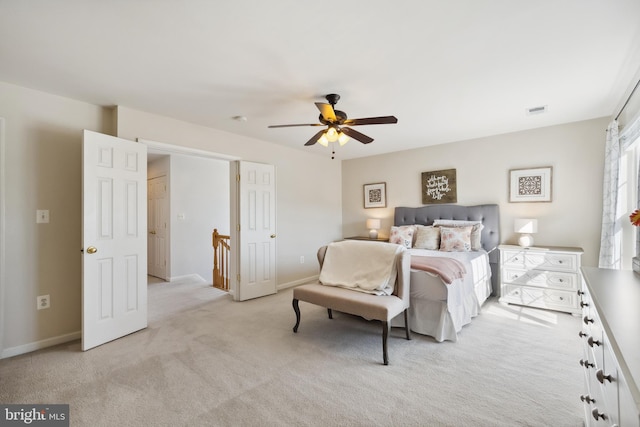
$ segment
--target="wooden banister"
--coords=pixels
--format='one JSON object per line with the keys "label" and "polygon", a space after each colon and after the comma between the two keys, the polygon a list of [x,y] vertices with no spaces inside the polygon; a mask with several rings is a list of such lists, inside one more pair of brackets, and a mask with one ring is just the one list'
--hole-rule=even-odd
{"label": "wooden banister", "polygon": [[212,236],[212,242],[214,250],[213,286],[220,289],[227,291],[229,290],[229,263],[230,241],[230,236],[219,234],[217,229],[214,229]]}

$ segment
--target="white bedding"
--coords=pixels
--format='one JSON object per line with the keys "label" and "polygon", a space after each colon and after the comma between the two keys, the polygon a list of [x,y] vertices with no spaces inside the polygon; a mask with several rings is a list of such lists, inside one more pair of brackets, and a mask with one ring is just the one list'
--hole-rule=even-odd
{"label": "white bedding", "polygon": [[[458,260],[464,264],[467,273],[463,279],[458,279],[448,285],[444,284],[438,276],[421,270],[411,269],[411,285],[410,289],[411,303],[409,310],[409,318],[411,330],[417,333],[432,336],[439,342],[446,340],[457,341],[457,333],[476,316],[479,314],[481,306],[491,294],[491,271],[487,252],[483,250],[468,252],[446,252],[421,249],[409,249],[411,255],[424,256],[451,257]],[[403,320],[394,319],[391,326],[404,326]]]}

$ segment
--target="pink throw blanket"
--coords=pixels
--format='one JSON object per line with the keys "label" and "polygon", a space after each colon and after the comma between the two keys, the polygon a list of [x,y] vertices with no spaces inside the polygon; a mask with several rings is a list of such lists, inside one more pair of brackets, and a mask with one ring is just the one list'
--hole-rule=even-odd
{"label": "pink throw blanket", "polygon": [[445,284],[450,284],[455,280],[459,278],[463,278],[466,273],[466,270],[463,264],[459,261],[455,259],[449,258],[422,256],[411,256],[411,268],[426,271],[440,276]]}

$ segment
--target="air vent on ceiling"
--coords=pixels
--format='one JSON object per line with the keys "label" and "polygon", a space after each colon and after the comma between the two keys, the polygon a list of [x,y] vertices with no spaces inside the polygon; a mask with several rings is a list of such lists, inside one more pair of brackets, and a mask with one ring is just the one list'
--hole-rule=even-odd
{"label": "air vent on ceiling", "polygon": [[528,108],[526,109],[527,115],[532,115],[545,113],[547,111],[547,107],[545,104],[544,106],[540,106]]}

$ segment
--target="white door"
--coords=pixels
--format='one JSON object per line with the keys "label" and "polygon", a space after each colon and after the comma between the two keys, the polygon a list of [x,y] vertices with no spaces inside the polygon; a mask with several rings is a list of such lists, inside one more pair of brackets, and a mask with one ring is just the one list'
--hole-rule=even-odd
{"label": "white door", "polygon": [[83,136],[83,208],[82,300],[82,349],[86,350],[147,327],[147,277],[146,174],[146,145],[85,130]]}
{"label": "white door", "polygon": [[239,195],[238,199],[239,225],[239,264],[238,299],[241,301],[276,293],[276,250],[275,207],[275,169],[273,165],[247,162],[241,161],[239,165]]}
{"label": "white door", "polygon": [[148,201],[147,205],[148,213],[148,232],[147,236],[148,240],[148,274],[165,280],[167,279],[167,255],[166,246],[168,207],[166,176],[165,175],[148,180]]}

